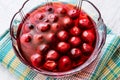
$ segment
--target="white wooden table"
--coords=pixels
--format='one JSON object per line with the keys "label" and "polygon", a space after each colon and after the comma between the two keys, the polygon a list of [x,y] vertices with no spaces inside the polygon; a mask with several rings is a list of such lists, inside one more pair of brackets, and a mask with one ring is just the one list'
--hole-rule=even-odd
{"label": "white wooden table", "polygon": [[[101,13],[103,18],[106,25],[113,30],[113,32],[117,34],[118,35],[120,35],[120,0],[89,0],[91,1],[97,6]],[[21,4],[26,0],[10,0],[4,1],[6,0],[0,0],[0,35],[4,33],[7,28],[8,30],[10,22],[12,18],[12,17],[17,10],[21,7]],[[0,80],[18,80],[17,77],[12,74],[5,68],[0,64]]]}

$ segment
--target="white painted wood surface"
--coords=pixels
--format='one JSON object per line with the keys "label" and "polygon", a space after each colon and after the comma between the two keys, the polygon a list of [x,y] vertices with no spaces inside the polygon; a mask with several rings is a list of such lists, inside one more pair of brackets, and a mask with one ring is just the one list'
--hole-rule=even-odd
{"label": "white painted wood surface", "polygon": [[[115,34],[120,35],[120,0],[89,0],[91,1],[97,6],[101,13],[104,21],[107,26],[112,29],[114,33],[117,33]],[[21,4],[26,0],[10,0],[4,1],[6,0],[0,0],[0,35],[4,33],[7,28],[8,30],[10,22],[12,17],[17,10],[21,7]],[[18,80],[17,77],[12,74],[5,68],[0,64],[0,80]]]}

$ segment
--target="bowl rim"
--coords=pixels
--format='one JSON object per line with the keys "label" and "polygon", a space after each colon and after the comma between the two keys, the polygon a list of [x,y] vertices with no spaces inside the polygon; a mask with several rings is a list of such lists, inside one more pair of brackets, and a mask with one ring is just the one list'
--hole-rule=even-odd
{"label": "bowl rim", "polygon": [[[101,14],[95,5],[91,2],[87,0],[82,0],[88,2],[89,3],[97,10],[99,15],[98,22],[99,22],[104,26],[104,30],[102,31],[104,31],[102,37],[103,35],[102,39],[102,43],[101,41],[102,45],[101,43],[98,47],[97,45],[99,44],[97,44],[99,39],[98,40],[99,36],[97,36],[97,39],[95,48],[92,54],[89,58],[90,59],[86,59],[88,60],[83,63],[83,64],[76,68],[68,71],[62,72],[52,72],[44,70],[40,69],[42,70],[39,70],[32,66],[27,62],[26,61],[19,53],[19,52],[14,45],[14,43],[13,42],[17,39],[12,35],[14,35],[13,32],[12,27],[14,26],[12,26],[14,19],[17,14],[19,14],[19,12],[21,12],[21,11],[27,2],[31,0],[26,0],[22,6],[19,10],[18,12],[16,12],[11,21],[10,26],[10,32],[12,43],[13,48],[15,52],[15,53],[19,59],[20,61],[33,70],[44,75],[55,77],[60,77],[69,76],[70,74],[74,74],[79,72],[83,69],[89,65],[96,59],[98,55],[101,50],[101,49],[105,43],[106,37],[106,27],[101,16]],[[96,46],[97,48],[97,55],[93,55],[93,53],[96,53]]]}

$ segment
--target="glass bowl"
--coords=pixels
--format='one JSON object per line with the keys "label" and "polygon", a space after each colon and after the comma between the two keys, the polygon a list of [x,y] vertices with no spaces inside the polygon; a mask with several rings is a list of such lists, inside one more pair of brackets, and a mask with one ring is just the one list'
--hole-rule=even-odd
{"label": "glass bowl", "polygon": [[[11,21],[10,27],[10,31],[12,43],[13,48],[17,56],[23,63],[31,68],[31,69],[36,71],[37,72],[47,76],[56,77],[62,77],[71,75],[79,72],[80,71],[84,68],[91,64],[91,62],[93,62],[96,58],[100,52],[105,42],[106,38],[106,27],[104,23],[100,13],[98,9],[96,8],[94,4],[87,0],[83,0],[82,5],[82,7],[81,7],[94,21],[96,25],[97,36],[95,48],[93,52],[90,57],[89,57],[87,61],[78,67],[74,69],[68,71],[62,72],[51,72],[43,70],[39,70],[30,65],[29,62],[27,62],[21,54],[19,48],[18,49],[17,38],[17,32],[19,29],[18,27],[23,19],[24,15],[25,15],[35,8],[44,4],[46,4],[46,0],[27,0],[22,6],[19,10],[13,17]],[[77,3],[77,1],[73,0],[52,0],[49,2],[63,2],[68,3],[74,5],[78,4]]]}

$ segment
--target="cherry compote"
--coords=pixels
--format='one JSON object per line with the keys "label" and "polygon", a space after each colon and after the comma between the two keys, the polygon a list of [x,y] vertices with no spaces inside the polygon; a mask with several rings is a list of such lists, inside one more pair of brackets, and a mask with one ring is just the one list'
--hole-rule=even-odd
{"label": "cherry compote", "polygon": [[29,15],[28,14],[24,20],[23,20],[19,26],[18,36],[18,40],[17,40],[21,54],[25,59],[25,60],[29,62],[29,64],[39,70],[40,69],[41,69],[53,72],[62,72],[70,70],[75,68],[81,65],[89,58],[93,51],[95,47],[96,41],[96,30],[95,28],[96,26],[93,20],[82,10],[81,11],[74,6],[69,4],[57,3],[52,3],[52,5],[45,5],[38,7],[32,11],[28,13]]}

